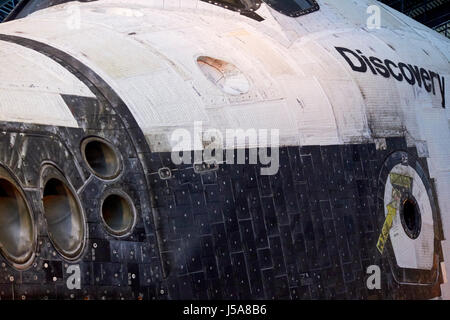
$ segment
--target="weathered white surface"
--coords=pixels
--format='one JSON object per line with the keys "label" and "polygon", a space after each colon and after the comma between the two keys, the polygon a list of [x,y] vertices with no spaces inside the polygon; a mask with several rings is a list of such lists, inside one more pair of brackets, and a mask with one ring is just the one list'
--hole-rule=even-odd
{"label": "weathered white surface", "polygon": [[60,94],[95,97],[90,91],[82,82],[60,65],[53,60],[28,48],[8,42],[0,41],[0,68],[1,72],[0,83],[0,88],[7,89],[22,90],[26,92],[43,92],[53,94]]}
{"label": "weathered white surface", "polygon": [[78,127],[77,121],[74,118],[69,109],[60,95],[47,93],[35,92],[27,94],[20,90],[10,90],[0,89],[0,121],[21,122],[48,125],[70,127]]}
{"label": "weathered white surface", "polygon": [[0,121],[22,122],[40,124],[73,127],[78,127],[77,123],[60,94],[94,97],[89,89],[79,80],[64,68],[51,59],[24,47],[6,42],[0,41]]}
{"label": "weathered white surface", "polygon": [[[0,32],[35,39],[52,45],[78,58],[105,79],[126,103],[142,128],[154,151],[170,151],[169,135],[175,128],[192,127],[194,121],[203,121],[204,128],[275,128],[281,130],[281,144],[334,144],[372,141],[376,138],[406,135],[411,146],[417,141],[428,146],[431,175],[435,179],[445,235],[450,238],[450,93],[450,42],[443,36],[382,5],[380,30],[367,30],[367,6],[378,2],[369,0],[318,0],[321,10],[298,18],[284,17],[264,5],[258,11],[266,20],[260,23],[207,3],[193,0],[102,0],[79,5],[79,25],[73,21],[74,4],[70,3],[38,12],[24,19],[0,25]],[[442,108],[440,96],[430,94],[422,88],[371,74],[354,72],[333,47],[335,46],[361,50],[366,55],[414,65],[437,72],[446,77],[447,110]],[[197,56],[206,55],[232,63],[244,73],[250,83],[249,93],[238,96],[227,95],[204,76],[196,63]],[[23,70],[22,74],[30,74],[28,69],[15,63],[14,70]],[[444,244],[445,259],[450,260],[450,245]],[[2,77],[3,87],[10,83]],[[52,88],[61,93],[63,88]],[[0,51],[6,44],[0,42]],[[11,122],[18,117],[10,116]]]}
{"label": "weathered white surface", "polygon": [[[22,35],[49,43],[77,57],[105,78],[126,102],[149,139],[166,132],[167,137],[175,127],[190,127],[194,121],[203,121],[205,128],[243,128],[254,127],[254,117],[245,116],[246,110],[263,110],[262,106],[278,101],[287,120],[281,128],[282,144],[330,144],[367,141],[372,136],[387,136],[407,134],[411,141],[422,139],[414,108],[440,108],[440,96],[428,94],[424,89],[370,74],[353,72],[333,47],[339,46],[362,50],[365,54],[418,65],[427,69],[440,71],[448,69],[448,61],[440,50],[407,23],[387,11],[382,11],[383,29],[372,31],[365,30],[367,4],[363,0],[356,4],[348,1],[323,1],[320,11],[297,19],[287,18],[263,6],[260,13],[268,19],[259,23],[209,4],[192,0],[178,1],[126,1],[105,0],[98,2],[80,5],[80,29],[70,28],[69,12],[74,12],[72,3],[37,12],[30,17],[2,26],[2,32]],[[226,94],[204,77],[196,62],[196,57],[206,55],[228,61],[244,72],[251,85],[248,93],[236,97]],[[265,111],[258,118],[258,127],[279,128],[279,118]],[[244,116],[237,120],[229,114],[241,110]],[[158,151],[169,151],[170,144],[161,144]],[[334,28],[330,29],[330,24],[322,21],[332,21]],[[416,50],[409,50],[413,44]]]}

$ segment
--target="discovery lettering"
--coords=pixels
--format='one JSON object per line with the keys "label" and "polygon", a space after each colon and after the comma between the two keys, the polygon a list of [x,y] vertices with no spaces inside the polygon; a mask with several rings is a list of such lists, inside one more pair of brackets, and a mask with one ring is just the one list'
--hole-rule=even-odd
{"label": "discovery lettering", "polygon": [[398,81],[401,82],[405,81],[412,86],[416,85],[422,88],[422,85],[428,93],[436,94],[438,85],[442,100],[442,108],[446,108],[445,97],[445,78],[437,73],[417,66],[401,62],[397,63],[388,59],[383,60],[376,57],[367,57],[359,50],[353,51],[349,49],[341,47],[335,47],[340,54],[355,72],[367,73],[369,69],[373,75],[380,75],[385,78],[390,78],[391,76]]}

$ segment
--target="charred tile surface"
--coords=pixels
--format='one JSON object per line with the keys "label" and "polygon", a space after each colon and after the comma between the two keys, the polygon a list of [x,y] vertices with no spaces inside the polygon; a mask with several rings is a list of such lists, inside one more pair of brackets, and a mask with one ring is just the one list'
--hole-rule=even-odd
{"label": "charred tile surface", "polygon": [[[288,147],[280,149],[280,170],[275,176],[261,176],[258,165],[220,165],[218,170],[196,174],[192,168],[176,168],[172,170],[172,179],[160,180],[157,174],[152,174],[151,187],[159,196],[157,201],[163,244],[162,253],[170,298],[213,299],[403,299],[425,298],[439,295],[439,279],[418,291],[416,286],[398,284],[388,261],[394,257],[392,251],[381,256],[375,247],[384,221],[383,204],[377,193],[385,186],[378,181],[388,155],[397,150],[406,150],[413,161],[418,160],[426,169],[426,159],[418,159],[415,148],[407,148],[404,138],[387,139],[387,150],[376,150],[375,144],[328,146]],[[382,290],[367,290],[367,267],[371,265],[379,265],[382,271]],[[441,239],[439,233],[439,221],[436,222],[437,239]],[[161,159],[171,155],[161,154]],[[439,240],[435,250],[439,252]]]}

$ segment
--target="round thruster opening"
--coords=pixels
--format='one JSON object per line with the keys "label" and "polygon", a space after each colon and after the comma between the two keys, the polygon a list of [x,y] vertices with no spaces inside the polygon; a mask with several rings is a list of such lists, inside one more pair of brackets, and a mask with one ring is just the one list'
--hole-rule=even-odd
{"label": "round thruster opening", "polygon": [[130,197],[121,191],[116,191],[108,194],[103,200],[101,210],[101,216],[107,231],[114,236],[119,237],[126,236],[131,233],[136,221],[136,213],[135,208]]}
{"label": "round thruster opening", "polygon": [[27,268],[30,264],[34,256],[34,252],[36,241],[36,237],[33,218],[30,208],[26,200],[23,192],[16,182],[7,175],[6,171],[0,168],[0,249],[5,258],[16,268],[21,270]]}
{"label": "round thruster opening", "polygon": [[44,174],[44,182],[42,192],[42,196],[44,215],[47,223],[48,233],[50,239],[58,252],[65,258],[69,260],[76,260],[81,254],[85,245],[86,231],[86,227],[84,214],[79,200],[76,193],[61,173],[52,167],[47,167]]}
{"label": "round thruster opening", "polygon": [[405,199],[403,200],[400,209],[400,216],[402,225],[405,232],[411,239],[416,239],[419,237],[421,230],[421,225],[422,225],[420,209],[415,199],[411,194]]}
{"label": "round thruster opening", "polygon": [[83,158],[87,164],[90,171],[101,179],[110,180],[116,178],[120,174],[121,168],[121,159],[118,152],[112,144],[103,139],[96,137],[90,137],[83,141],[81,147]]}

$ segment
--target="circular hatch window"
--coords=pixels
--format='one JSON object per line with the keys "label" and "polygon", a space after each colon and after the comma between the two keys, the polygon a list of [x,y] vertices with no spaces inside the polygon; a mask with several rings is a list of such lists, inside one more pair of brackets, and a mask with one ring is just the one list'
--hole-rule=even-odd
{"label": "circular hatch window", "polygon": [[419,237],[421,230],[421,225],[422,225],[420,209],[417,202],[414,197],[410,195],[403,200],[400,209],[400,216],[403,228],[405,232],[411,239],[415,239]]}
{"label": "circular hatch window", "polygon": [[7,260],[11,262],[13,266],[19,269],[25,269],[34,256],[35,240],[35,235],[32,215],[29,207],[25,199],[23,192],[15,182],[7,176],[6,171],[0,168],[0,250]]}
{"label": "circular hatch window", "polygon": [[62,174],[53,167],[49,166],[44,170],[43,178],[44,183],[42,193],[42,198],[45,218],[47,223],[48,233],[50,239],[59,253],[68,260],[74,260],[78,258],[84,247],[86,232],[84,215],[79,201],[74,191]]}
{"label": "circular hatch window", "polygon": [[[392,245],[397,264],[401,268],[431,270],[433,265],[434,247],[434,225],[431,201],[423,179],[416,169],[407,164],[399,163],[391,168],[386,178],[383,200],[384,204],[385,221],[382,227],[389,231],[387,238],[380,233],[380,239],[385,242],[389,239]],[[422,251],[420,255],[415,254]]]}
{"label": "circular hatch window", "polygon": [[231,95],[239,95],[247,93],[250,89],[250,85],[248,80],[242,72],[234,65],[225,61],[205,56],[201,56],[197,58],[197,63],[200,69],[206,77],[224,92]]}
{"label": "circular hatch window", "polygon": [[108,180],[116,178],[119,175],[121,167],[121,161],[118,153],[112,144],[103,139],[96,137],[92,137],[84,140],[81,147],[83,157],[92,173],[101,178]]}

